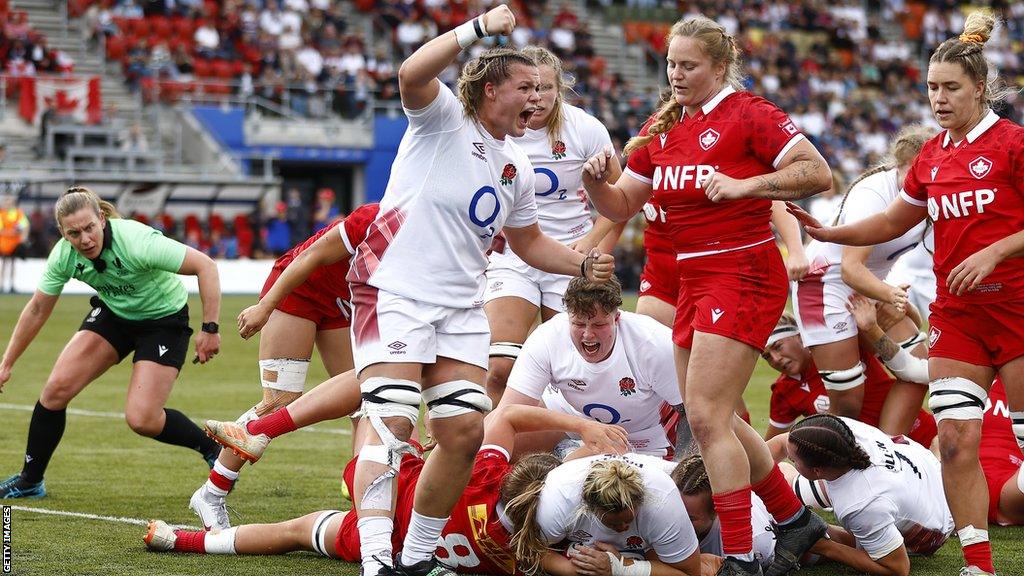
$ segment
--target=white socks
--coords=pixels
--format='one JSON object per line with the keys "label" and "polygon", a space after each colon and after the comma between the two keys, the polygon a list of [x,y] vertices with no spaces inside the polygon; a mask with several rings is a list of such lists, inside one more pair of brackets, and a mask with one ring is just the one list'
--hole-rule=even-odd
{"label": "white socks", "polygon": [[372,516],[357,519],[357,527],[359,534],[362,570],[362,574],[368,575],[377,574],[383,562],[388,566],[393,566],[392,534],[393,530],[393,521],[390,517]]}
{"label": "white socks", "polygon": [[405,566],[411,566],[416,563],[433,557],[440,537],[448,518],[435,518],[423,516],[412,510],[410,521],[401,556],[401,563]]}

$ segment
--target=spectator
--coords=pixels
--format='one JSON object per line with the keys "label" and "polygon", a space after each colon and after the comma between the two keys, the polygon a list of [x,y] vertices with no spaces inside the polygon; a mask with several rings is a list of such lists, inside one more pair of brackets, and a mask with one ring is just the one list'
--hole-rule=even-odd
{"label": "spectator", "polygon": [[332,221],[340,216],[340,211],[335,202],[335,196],[334,191],[329,188],[321,188],[317,193],[316,207],[313,218],[313,226],[312,233],[315,233],[328,226]]}
{"label": "spectator", "polygon": [[130,127],[122,131],[119,136],[120,142],[120,149],[124,151],[149,152],[149,144],[140,122],[134,122]]}
{"label": "spectator", "polygon": [[266,224],[264,228],[264,245],[267,251],[271,253],[274,257],[278,257],[288,251],[291,247],[291,227],[287,219],[287,205],[283,202],[278,202],[275,206],[275,214]]}

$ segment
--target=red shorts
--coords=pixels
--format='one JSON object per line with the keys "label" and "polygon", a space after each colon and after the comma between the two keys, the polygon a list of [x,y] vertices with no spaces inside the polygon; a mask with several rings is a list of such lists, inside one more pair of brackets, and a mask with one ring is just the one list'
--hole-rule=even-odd
{"label": "red shorts", "polygon": [[[411,514],[415,490],[414,487],[422,468],[424,460],[410,454],[404,454],[399,468],[397,504],[392,535],[392,546],[396,554],[401,551]],[[340,560],[357,563],[361,562],[359,535],[357,525],[358,517],[353,508],[344,518],[335,540],[335,549]],[[358,458],[353,457],[349,462],[343,473],[343,480],[349,493],[354,495],[354,474]]]}
{"label": "red shorts", "polygon": [[921,409],[918,416],[913,423],[911,428],[907,436],[911,439],[920,444],[926,448],[930,448],[931,444],[937,435],[937,424],[932,414],[922,409]]}
{"label": "red shorts", "polygon": [[679,293],[673,330],[673,341],[679,347],[689,349],[692,345],[694,331],[721,335],[747,344],[761,351],[783,312],[788,296],[788,277],[781,255],[774,242],[765,242],[750,248],[682,260],[677,263],[679,275]]}
{"label": "red shorts", "polygon": [[996,523],[1001,492],[1006,482],[1014,476],[1020,470],[1022,463],[1018,455],[1003,452],[995,453],[988,451],[982,445],[979,456],[981,464],[989,490],[989,498],[988,519],[990,523]]}
{"label": "red shorts", "polygon": [[973,365],[999,367],[1014,359],[1024,355],[1024,339],[1020,335],[1021,327],[1024,323],[1024,301],[1012,300],[980,304],[967,304],[949,297],[941,298],[930,306],[929,355],[965,362]]}
{"label": "red shorts", "polygon": [[[315,323],[318,331],[345,328],[349,328],[351,324],[351,308],[346,299],[334,293],[315,289],[307,283],[303,283],[294,290],[279,303],[276,309],[288,314],[309,320]],[[280,276],[284,269],[284,265],[275,264],[265,283],[259,297],[263,298]]]}
{"label": "red shorts", "polygon": [[669,250],[647,250],[645,264],[640,277],[639,296],[652,296],[673,306],[677,303],[679,287],[679,275],[676,265],[676,252]]}

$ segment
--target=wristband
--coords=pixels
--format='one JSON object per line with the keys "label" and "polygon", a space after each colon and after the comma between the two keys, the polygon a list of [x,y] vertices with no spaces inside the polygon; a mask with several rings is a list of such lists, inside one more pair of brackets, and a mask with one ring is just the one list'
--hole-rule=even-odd
{"label": "wristband", "polygon": [[461,49],[465,49],[477,41],[487,36],[487,32],[484,23],[484,16],[481,15],[456,27],[454,30],[457,41]]}
{"label": "wristband", "polygon": [[587,255],[583,260],[580,265],[580,276],[586,278],[587,276],[587,269],[586,271],[588,261],[593,261],[594,257]]}
{"label": "wristband", "polygon": [[214,322],[205,322],[201,324],[201,331],[206,333],[213,334],[217,334],[219,331],[219,327],[218,323]]}

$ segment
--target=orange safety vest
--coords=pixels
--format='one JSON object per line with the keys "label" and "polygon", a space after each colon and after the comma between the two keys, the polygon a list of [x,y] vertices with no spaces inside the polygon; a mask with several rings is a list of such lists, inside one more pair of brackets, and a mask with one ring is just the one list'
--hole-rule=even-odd
{"label": "orange safety vest", "polygon": [[10,210],[0,211],[0,255],[6,256],[11,255],[24,239],[23,234],[23,229],[27,227],[27,219],[23,211],[19,208],[15,208]]}

